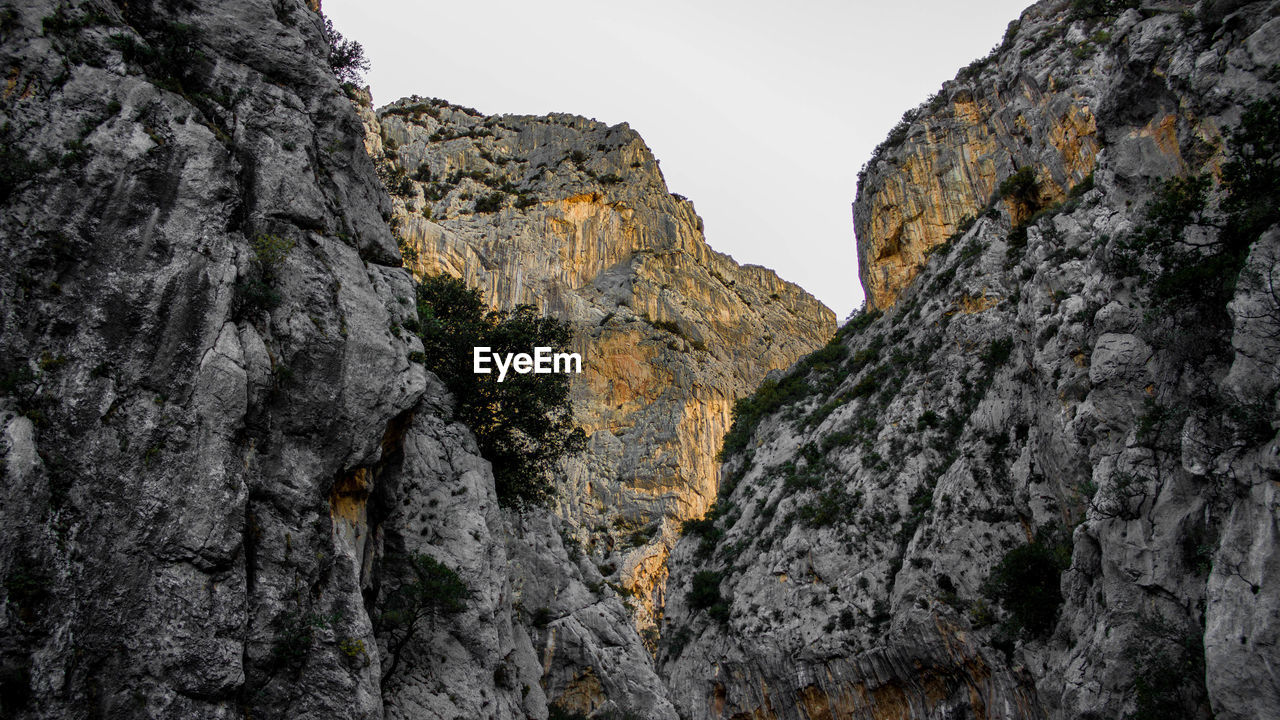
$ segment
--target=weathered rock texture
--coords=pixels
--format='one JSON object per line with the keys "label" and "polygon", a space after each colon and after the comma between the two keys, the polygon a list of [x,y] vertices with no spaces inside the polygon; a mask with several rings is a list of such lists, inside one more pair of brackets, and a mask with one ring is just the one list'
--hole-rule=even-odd
{"label": "weathered rock texture", "polygon": [[487,116],[440,101],[410,98],[364,114],[370,150],[394,194],[396,224],[416,273],[451,273],[480,288],[495,309],[526,303],[572,323],[585,367],[573,390],[577,419],[589,435],[588,452],[566,464],[560,511],[608,581],[631,599],[639,628],[652,630],[660,617],[668,554],[683,520],[701,516],[716,495],[719,447],[735,400],[751,391],[772,370],[785,368],[827,340],[835,328],[833,313],[801,289],[759,266],[743,266],[706,246],[692,203],[668,192],[657,163],[642,139],[625,125],[611,126],[576,116]]}
{"label": "weathered rock texture", "polygon": [[[219,4],[33,2],[0,7],[0,59],[7,77],[0,106],[0,221],[5,261],[0,268],[0,578],[0,716],[20,718],[542,718],[550,697],[578,709],[674,718],[629,614],[592,565],[563,544],[556,516],[514,516],[497,508],[491,472],[465,428],[451,422],[448,395],[413,357],[423,346],[404,328],[414,315],[414,288],[389,225],[393,209],[364,146],[365,128],[328,66],[321,18],[300,0],[234,0]],[[398,577],[393,555],[430,555],[457,573],[470,590],[464,610],[422,624],[394,670],[384,613]],[[539,653],[568,646],[583,666],[556,665]]]}
{"label": "weathered rock texture", "polygon": [[[1022,166],[1034,169],[1038,180],[1036,204],[1059,201],[1093,171],[1101,144],[1114,138],[1099,137],[1099,126],[1112,135],[1119,127],[1144,139],[1144,149],[1130,158],[1137,166],[1117,169],[1136,174],[1182,172],[1202,165],[1213,152],[1218,128],[1207,118],[1178,100],[1205,90],[1126,73],[1127,45],[1116,45],[1115,29],[1094,24],[1067,24],[1060,5],[1037,4],[1010,26],[1003,42],[988,57],[973,63],[922,105],[908,112],[862,171],[854,211],[862,283],[871,307],[888,308],[923,266],[931,249],[946,241],[959,227],[981,214],[991,200],[999,200],[1002,210],[1019,222],[1027,217],[1029,203],[992,197],[1000,181]],[[1190,7],[1169,3],[1149,10],[1167,19]],[[1205,13],[1225,13],[1227,3],[1209,3]],[[1171,62],[1197,64],[1201,57],[1183,54]],[[1245,62],[1268,62],[1242,46]],[[1269,37],[1253,44],[1262,54]],[[1162,36],[1139,41],[1164,44]],[[1217,68],[1198,68],[1201,74],[1217,72]]]}
{"label": "weathered rock texture", "polygon": [[[1069,2],[1041,2],[1026,12],[997,52],[945,87],[942,99],[913,113],[905,134],[891,139],[866,171],[857,202],[859,241],[868,291],[881,308],[843,328],[834,344],[758,401],[771,409],[728,462],[714,521],[673,551],[660,664],[678,711],[686,718],[1056,718],[1169,717],[1264,718],[1280,715],[1280,687],[1274,675],[1280,592],[1277,576],[1277,302],[1266,281],[1276,270],[1280,229],[1255,237],[1223,334],[1154,304],[1151,288],[1117,267],[1124,240],[1163,178],[1221,171],[1226,136],[1248,101],[1276,92],[1280,21],[1275,3],[1162,4],[1089,19],[1069,19]],[[984,585],[1003,556],[1035,539],[1050,557],[1037,566],[1057,577],[1054,549],[1069,563],[1049,589],[1064,599],[1042,632],[1021,633]],[[1036,168],[1036,186],[1024,208],[1004,201],[985,211],[993,189],[1020,164]],[[1024,246],[1011,228],[1078,185],[1081,191],[1027,227]],[[975,224],[943,245],[964,215],[979,216]],[[1210,242],[1218,230],[1202,225],[1188,236]],[[1222,191],[1210,190],[1210,214]]]}

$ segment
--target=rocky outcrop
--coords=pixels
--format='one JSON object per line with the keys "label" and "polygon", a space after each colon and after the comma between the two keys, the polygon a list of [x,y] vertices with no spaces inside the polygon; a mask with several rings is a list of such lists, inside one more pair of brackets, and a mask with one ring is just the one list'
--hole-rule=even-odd
{"label": "rocky outcrop", "polygon": [[4,226],[6,262],[1,270],[5,446],[3,573],[7,598],[3,624],[4,714],[11,717],[370,717],[381,711],[375,663],[351,663],[339,648],[343,642],[375,648],[357,567],[342,561],[345,542],[330,517],[354,511],[329,499],[340,479],[377,465],[388,424],[414,407],[425,388],[425,372],[407,358],[421,343],[388,329],[413,310],[396,299],[413,291],[384,218],[391,208],[360,142],[360,124],[325,61],[320,19],[302,3],[226,2],[217,7],[35,3],[4,9]]}
{"label": "rocky outcrop", "polygon": [[663,601],[666,557],[683,520],[700,517],[716,495],[719,446],[735,400],[751,391],[769,371],[784,368],[825,341],[834,329],[834,315],[804,291],[763,268],[741,265],[706,246],[692,203],[668,192],[656,160],[639,136],[625,125],[611,126],[574,116],[487,116],[437,100],[410,98],[364,114],[368,146],[394,196],[396,225],[415,273],[450,272],[482,290],[491,307],[506,309],[525,302],[571,322],[585,367],[573,390],[577,419],[589,435],[589,449],[565,467],[560,511],[607,582],[626,596],[651,643]]}
{"label": "rocky outcrop", "polygon": [[[1175,201],[1188,185],[1162,186],[1164,178],[1207,175],[1205,214],[1189,211],[1181,236],[1208,264],[1231,231],[1219,177],[1244,106],[1275,93],[1279,20],[1268,3],[1144,6],[1043,2],[1028,10],[997,52],[945,87],[942,99],[913,113],[903,136],[889,138],[863,177],[856,208],[865,282],[877,308],[844,326],[833,343],[757,394],[743,424],[731,435],[720,497],[711,518],[673,551],[660,664],[677,709],[686,718],[922,718],[1271,717],[1280,712],[1273,689],[1275,588],[1276,368],[1273,351],[1278,308],[1267,281],[1274,273],[1279,231],[1252,232],[1239,281],[1218,293],[1224,274],[1170,276],[1173,255],[1133,257],[1134,248],[1181,227],[1168,209],[1148,215],[1151,200]],[[990,206],[990,195],[1020,165],[1034,168],[1033,181]]]}
{"label": "rocky outcrop", "polygon": [[[854,212],[861,280],[871,307],[888,308],[926,263],[928,254],[994,203],[1020,223],[1038,207],[1057,202],[1093,172],[1100,148],[1121,132],[1140,138],[1143,148],[1129,159],[1135,165],[1118,169],[1127,174],[1165,175],[1199,168],[1214,152],[1219,126],[1194,108],[1229,90],[1192,87],[1126,71],[1132,49],[1140,53],[1166,53],[1176,73],[1214,77],[1228,68],[1207,64],[1184,47],[1179,54],[1164,46],[1183,31],[1178,13],[1187,11],[1187,27],[1193,31],[1202,21],[1186,6],[1172,4],[1144,9],[1117,22],[1068,22],[1067,14],[1086,15],[1082,9],[1040,2],[1011,24],[1002,43],[988,56],[970,64],[926,102],[908,112],[862,170]],[[1032,195],[1024,196],[998,194],[1000,182],[1021,168],[1030,168],[1037,182]],[[1267,64],[1266,40],[1237,48],[1238,59],[1214,58],[1217,64]],[[1175,26],[1140,37],[1129,34],[1133,25],[1154,18],[1176,21]],[[1201,15],[1223,15],[1227,4],[1208,4]],[[1120,11],[1124,3],[1099,3],[1102,14],[1109,5]]]}
{"label": "rocky outcrop", "polygon": [[[465,428],[450,421],[450,398],[413,357],[423,346],[406,328],[416,316],[413,285],[389,224],[393,209],[364,146],[362,122],[328,66],[321,17],[304,3],[261,0],[202,6],[162,3],[35,3],[0,9],[1,55],[8,78],[1,105],[0,199],[6,263],[0,269],[0,578],[0,715],[7,717],[546,718],[549,695],[568,707],[674,718],[627,610],[590,563],[566,549],[556,517],[517,516],[497,507],[492,472]],[[454,604],[411,604],[416,567],[459,593]],[[581,664],[574,674],[542,653],[567,645]]]}

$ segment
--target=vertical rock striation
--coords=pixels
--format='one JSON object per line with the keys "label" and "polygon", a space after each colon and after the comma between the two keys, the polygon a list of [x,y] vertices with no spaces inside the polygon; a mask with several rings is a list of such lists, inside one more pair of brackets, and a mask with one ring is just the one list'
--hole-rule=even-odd
{"label": "vertical rock striation", "polygon": [[691,203],[667,190],[656,160],[639,136],[624,124],[612,127],[576,116],[487,116],[437,100],[410,98],[364,114],[369,148],[394,196],[396,224],[416,273],[448,272],[479,288],[495,309],[527,303],[572,322],[585,369],[573,392],[579,421],[590,436],[588,452],[566,464],[561,511],[607,580],[632,602],[638,626],[652,636],[663,602],[666,557],[683,520],[700,517],[715,497],[720,444],[735,400],[751,391],[770,371],[784,368],[825,341],[834,330],[834,315],[804,291],[761,267],[740,265],[707,247]]}
{"label": "vertical rock striation", "polygon": [[[721,493],[711,518],[674,549],[659,667],[678,710],[686,718],[929,718],[1270,717],[1279,713],[1274,666],[1276,429],[1275,296],[1270,290],[1280,230],[1253,227],[1241,241],[1222,178],[1245,106],[1276,94],[1280,20],[1269,3],[1165,3],[1150,7],[1046,1],[1029,8],[993,55],[965,70],[882,146],[863,177],[855,207],[865,283],[877,309],[848,323],[829,346],[759,393],[730,440]],[[1030,182],[1004,184],[1019,167],[1031,167]],[[1201,270],[1229,255],[1233,261],[1214,274]],[[1243,241],[1246,255],[1222,248]]]}
{"label": "vertical rock striation", "polygon": [[[1197,90],[1126,72],[1130,48],[1116,40],[1137,17],[1118,25],[1063,21],[1068,10],[1057,4],[1039,3],[1010,25],[1003,41],[987,56],[966,67],[926,102],[908,112],[860,173],[859,192],[853,206],[858,243],[860,276],[871,306],[883,309],[891,305],[924,265],[929,252],[996,202],[1019,223],[1035,207],[1063,200],[1069,191],[1093,172],[1100,148],[1119,127],[1143,137],[1146,146],[1126,172],[1164,175],[1198,168],[1212,155],[1219,130],[1195,109],[1206,100]],[[1038,179],[1033,198],[998,197],[999,182],[1026,166]],[[1188,9],[1171,5],[1145,11],[1169,19]],[[1203,12],[1224,13],[1221,2]],[[1176,62],[1195,63],[1199,57],[1181,57]],[[1153,36],[1149,41],[1163,44],[1167,39]]]}

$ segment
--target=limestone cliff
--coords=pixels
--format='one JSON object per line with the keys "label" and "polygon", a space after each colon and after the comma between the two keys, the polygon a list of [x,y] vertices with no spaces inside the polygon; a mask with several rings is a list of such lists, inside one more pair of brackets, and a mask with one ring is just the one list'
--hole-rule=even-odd
{"label": "limestone cliff", "polygon": [[[854,210],[861,278],[871,307],[888,308],[919,271],[931,251],[995,202],[1019,222],[1035,207],[1058,201],[1093,172],[1100,148],[1121,131],[1142,138],[1142,152],[1131,157],[1136,166],[1119,169],[1129,174],[1165,174],[1199,168],[1213,152],[1220,128],[1197,110],[1203,90],[1127,73],[1128,47],[1115,36],[1126,29],[1064,20],[1071,10],[1058,4],[1037,4],[1010,25],[1002,43],[988,56],[969,65],[924,103],[908,112],[862,170]],[[998,196],[999,183],[1023,167],[1031,169],[1037,181],[1033,196]],[[1200,62],[1185,49],[1179,57],[1169,56],[1175,71],[1192,72],[1178,65]],[[1185,7],[1150,7],[1143,12],[1166,18],[1177,16]],[[1208,4],[1205,13],[1225,13],[1225,3]],[[1161,45],[1170,42],[1171,34],[1144,39]],[[1122,78],[1137,85],[1119,87]]]}
{"label": "limestone cliff", "polygon": [[[5,238],[0,276],[0,716],[8,718],[546,718],[549,695],[567,707],[675,718],[629,615],[594,567],[563,541],[556,516],[514,516],[496,505],[493,475],[465,427],[452,423],[448,393],[414,358],[423,346],[411,333],[414,287],[390,228],[393,208],[365,147],[362,122],[333,74],[321,17],[304,0],[233,0],[216,4],[47,1],[0,6],[0,59],[7,78],[0,101],[0,230]],[[401,590],[422,579],[416,567],[463,588],[460,601],[421,615],[408,634]],[[549,638],[594,664],[571,673],[540,658]]]}
{"label": "limestone cliff", "polygon": [[[1280,229],[1240,220],[1241,174],[1223,168],[1250,153],[1275,168],[1274,128],[1232,141],[1247,106],[1277,94],[1280,24],[1274,3],[1162,3],[1152,6],[1046,0],[1027,10],[992,56],[970,67],[885,142],[863,177],[855,207],[865,284],[878,310],[854,318],[829,346],[756,395],[730,439],[722,491],[713,514],[673,551],[660,664],[678,712],[685,718],[1266,718],[1280,715],[1280,687],[1273,676],[1280,596],[1276,579],[1277,373],[1275,346],[1280,312],[1273,289]],[[1247,116],[1254,127],[1274,121],[1278,100]],[[1269,180],[1252,202],[1275,194],[1274,169]]]}
{"label": "limestone cliff", "polygon": [[410,98],[364,114],[369,148],[393,194],[395,226],[407,248],[408,264],[418,273],[449,272],[480,288],[495,309],[527,303],[572,322],[585,370],[573,389],[578,419],[591,438],[588,451],[566,464],[560,511],[608,581],[633,603],[639,628],[652,632],[661,611],[668,553],[683,520],[700,517],[716,495],[719,443],[728,427],[733,402],[753,389],[769,371],[784,368],[825,341],[834,330],[834,314],[801,289],[761,267],[742,266],[707,246],[691,202],[668,192],[655,158],[639,136],[625,125],[611,126],[574,116],[487,116],[437,100]]}

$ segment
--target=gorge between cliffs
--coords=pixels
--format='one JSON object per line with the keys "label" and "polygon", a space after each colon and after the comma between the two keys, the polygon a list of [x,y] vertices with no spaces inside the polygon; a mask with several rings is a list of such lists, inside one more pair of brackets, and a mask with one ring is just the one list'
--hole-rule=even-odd
{"label": "gorge between cliffs", "polygon": [[[0,276],[0,718],[262,718],[763,720],[1280,718],[1280,445],[1277,440],[1280,340],[1280,2],[1042,0],[1015,18],[999,44],[905,114],[859,174],[851,215],[867,306],[843,321],[800,286],[712,249],[692,201],[670,192],[653,152],[633,129],[572,115],[492,115],[420,95],[380,105],[334,63],[346,45],[310,0],[0,2],[0,206],[5,261]],[[457,320],[420,302],[426,281],[456,277],[494,318],[526,312],[567,328],[583,369],[565,382],[583,444],[555,463],[549,502],[512,503],[476,428],[466,425],[424,328]]]}

